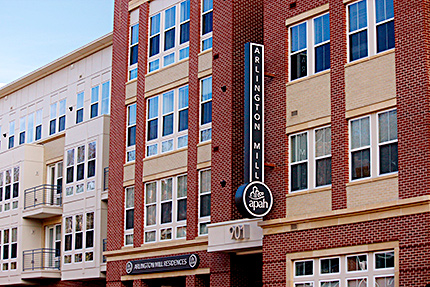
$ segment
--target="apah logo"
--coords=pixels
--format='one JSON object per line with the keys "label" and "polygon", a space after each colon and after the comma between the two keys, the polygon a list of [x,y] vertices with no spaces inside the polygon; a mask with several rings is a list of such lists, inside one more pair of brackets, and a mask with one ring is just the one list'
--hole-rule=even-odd
{"label": "apah logo", "polygon": [[259,190],[257,186],[253,186],[252,190],[249,194],[248,199],[248,203],[249,207],[253,209],[254,212],[257,208],[260,209],[267,209],[269,208],[269,204],[265,199],[265,194],[264,192]]}
{"label": "apah logo", "polygon": [[244,217],[262,217],[266,215],[270,210],[272,206],[273,200],[272,194],[269,188],[262,182],[255,181],[243,185],[238,188],[235,198],[236,204],[239,210]]}

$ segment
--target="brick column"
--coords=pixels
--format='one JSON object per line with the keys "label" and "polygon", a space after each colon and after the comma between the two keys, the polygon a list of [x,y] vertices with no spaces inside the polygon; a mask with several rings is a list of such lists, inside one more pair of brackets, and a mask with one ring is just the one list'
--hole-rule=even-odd
{"label": "brick column", "polygon": [[123,179],[123,167],[125,155],[125,120],[126,114],[124,105],[125,97],[125,89],[124,84],[127,80],[128,30],[129,17],[127,0],[116,0],[114,10],[114,21],[112,65],[112,86],[110,128],[109,163],[109,191],[107,243],[107,251],[120,249],[123,244],[124,231],[124,202]]}
{"label": "brick column", "polygon": [[231,281],[230,254],[218,252],[213,252],[215,253],[211,253],[210,270],[211,270],[210,279],[210,286],[212,287],[227,286],[231,286]]}
{"label": "brick column", "polygon": [[398,133],[399,186],[399,198],[408,198],[430,194],[430,167],[429,163],[430,153],[430,112],[429,108],[430,84],[429,74],[430,62],[430,44],[428,40],[430,36],[430,9],[428,1],[415,0],[409,1],[394,0],[395,24],[395,51]]}
{"label": "brick column", "polygon": [[135,173],[135,180],[134,225],[134,232],[133,241],[134,247],[139,247],[143,244],[144,214],[144,194],[143,171],[143,160],[145,156],[146,145],[145,141],[146,137],[146,112],[145,89],[145,77],[147,69],[147,57],[149,17],[149,2],[146,2],[139,6],[139,36],[138,59],[137,99],[136,110],[136,144]]}
{"label": "brick column", "polygon": [[188,131],[187,178],[187,239],[192,240],[198,236],[198,189],[199,191],[198,183],[199,181],[197,167],[197,146],[199,142],[199,104],[200,92],[198,74],[198,55],[200,51],[200,29],[201,7],[200,0],[190,0],[190,30],[189,53],[189,120]]}
{"label": "brick column", "polygon": [[346,190],[346,184],[348,180],[349,167],[348,166],[348,124],[345,118],[346,107],[345,94],[345,65],[347,60],[346,35],[346,10],[342,0],[329,0],[330,10],[330,65],[331,80],[330,84],[331,92],[331,126],[332,142],[331,146],[332,152],[332,210],[342,209],[347,207]]}
{"label": "brick column", "polygon": [[205,281],[203,277],[194,275],[189,275],[191,276],[186,276],[186,286],[189,287],[204,287],[208,286],[207,282]]}

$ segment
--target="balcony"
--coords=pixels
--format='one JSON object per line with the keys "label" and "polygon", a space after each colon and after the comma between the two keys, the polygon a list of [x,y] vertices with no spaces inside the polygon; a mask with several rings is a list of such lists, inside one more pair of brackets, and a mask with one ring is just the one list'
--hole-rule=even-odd
{"label": "balcony", "polygon": [[61,186],[45,184],[41,185],[27,189],[24,193],[24,207],[23,216],[24,218],[41,219],[57,216],[62,214],[62,195]]}
{"label": "balcony", "polygon": [[51,278],[56,279],[61,278],[60,265],[60,254],[59,250],[47,248],[36,249],[23,251],[23,268],[22,279],[42,279]]}

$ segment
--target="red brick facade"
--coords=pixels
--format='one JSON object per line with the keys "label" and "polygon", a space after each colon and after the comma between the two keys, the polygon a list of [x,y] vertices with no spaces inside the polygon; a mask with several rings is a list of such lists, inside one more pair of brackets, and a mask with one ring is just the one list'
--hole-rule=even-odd
{"label": "red brick facade", "polygon": [[[211,223],[223,222],[242,218],[234,204],[235,191],[243,182],[244,44],[248,42],[262,43],[265,47],[265,71],[268,76],[265,80],[265,162],[270,168],[265,169],[265,182],[273,191],[274,205],[266,220],[287,218],[287,204],[285,198],[289,191],[289,139],[286,133],[287,105],[286,97],[289,69],[289,35],[285,20],[329,3],[331,64],[330,77],[331,137],[332,168],[331,209],[335,211],[347,209],[347,185],[349,177],[348,121],[346,115],[345,66],[347,62],[347,29],[346,5],[343,0],[253,1],[238,0],[226,1],[214,0],[212,65],[213,87],[211,182]],[[287,270],[286,254],[291,253],[399,241],[399,286],[424,286],[430,282],[430,212],[357,223],[265,235],[263,240],[262,266],[249,264],[249,258],[227,253],[198,251],[201,261],[199,268],[210,268],[210,275],[191,275],[182,278],[187,286],[199,287],[212,286],[285,286]],[[430,188],[430,174],[426,159],[430,151],[429,75],[430,59],[429,35],[430,7],[426,1],[407,1],[394,0],[396,46],[395,57],[399,150],[399,199],[428,195]],[[123,176],[125,153],[125,123],[126,119],[125,90],[128,62],[128,0],[115,0],[111,124],[108,236],[108,251],[120,250],[124,244],[124,197]],[[199,64],[201,15],[201,0],[191,0],[188,80],[189,90],[189,111],[187,169],[187,240],[198,238],[198,214],[199,180],[198,161],[200,94]],[[137,125],[135,179],[134,248],[142,247],[144,232],[144,198],[143,161],[145,157],[146,118],[145,77],[147,71],[149,3],[140,4],[139,49],[137,91]],[[158,282],[149,280],[121,281],[127,260],[107,261],[107,286],[157,286]],[[249,279],[246,275],[255,266],[262,267],[262,278]],[[261,261],[258,254],[252,261]]]}

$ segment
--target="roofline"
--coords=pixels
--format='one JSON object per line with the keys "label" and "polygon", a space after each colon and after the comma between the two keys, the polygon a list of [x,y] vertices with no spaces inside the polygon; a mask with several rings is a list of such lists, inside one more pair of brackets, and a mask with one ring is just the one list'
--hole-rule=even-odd
{"label": "roofline", "polygon": [[107,47],[112,45],[113,31],[75,50],[32,72],[0,88],[0,98],[7,96],[12,93],[29,85],[61,69],[95,53]]}

